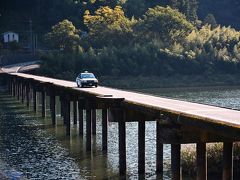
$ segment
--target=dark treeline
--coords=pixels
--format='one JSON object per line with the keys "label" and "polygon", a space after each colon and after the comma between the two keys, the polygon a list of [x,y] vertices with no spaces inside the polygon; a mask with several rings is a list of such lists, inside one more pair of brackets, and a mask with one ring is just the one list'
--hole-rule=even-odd
{"label": "dark treeline", "polygon": [[108,6],[113,8],[117,5],[122,6],[126,15],[129,17],[140,17],[148,10],[146,9],[154,7],[158,5],[164,6],[168,5],[174,8],[176,8],[187,16],[190,20],[194,20],[198,17],[203,21],[208,14],[213,14],[216,19],[216,21],[222,25],[229,26],[229,25],[240,30],[240,21],[239,17],[240,7],[240,2],[237,0],[219,0],[215,1],[201,0],[130,0],[61,0],[0,0],[0,31],[2,32],[9,29],[17,31],[19,30],[26,29],[27,25],[25,24],[31,19],[33,22],[35,31],[45,32],[50,30],[51,26],[66,18],[71,21],[79,28],[84,28],[83,17],[85,10],[88,10],[92,13],[102,6]]}

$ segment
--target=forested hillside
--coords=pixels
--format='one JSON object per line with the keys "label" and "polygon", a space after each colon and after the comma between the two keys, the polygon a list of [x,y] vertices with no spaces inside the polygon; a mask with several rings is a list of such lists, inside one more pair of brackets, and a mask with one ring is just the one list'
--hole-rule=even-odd
{"label": "forested hillside", "polygon": [[196,75],[214,76],[214,74],[238,74],[240,69],[240,32],[238,31],[240,23],[238,16],[240,6],[237,0],[220,0],[216,1],[196,0],[87,0],[84,1],[80,0],[26,0],[24,1],[12,0],[0,1],[0,10],[1,14],[0,19],[1,26],[0,31],[12,30],[29,33],[29,21],[32,21],[33,32],[39,34],[39,38],[44,42],[44,46],[49,49],[48,53],[40,54],[44,62],[40,73],[47,75],[63,78],[73,79],[77,73],[86,69],[92,71],[101,76],[109,75],[119,76],[123,75],[138,76],[146,75],[149,76]]}

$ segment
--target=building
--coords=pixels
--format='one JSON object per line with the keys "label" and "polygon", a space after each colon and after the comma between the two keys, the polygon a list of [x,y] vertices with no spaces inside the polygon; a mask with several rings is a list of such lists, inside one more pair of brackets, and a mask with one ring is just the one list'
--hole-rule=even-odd
{"label": "building", "polygon": [[4,43],[13,42],[14,41],[19,42],[19,35],[17,33],[8,31],[8,32],[3,33],[3,41]]}

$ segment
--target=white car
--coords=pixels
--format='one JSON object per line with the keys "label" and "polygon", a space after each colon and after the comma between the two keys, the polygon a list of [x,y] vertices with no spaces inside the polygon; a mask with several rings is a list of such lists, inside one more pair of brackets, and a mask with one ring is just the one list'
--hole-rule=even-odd
{"label": "white car", "polygon": [[85,72],[84,73],[80,73],[77,77],[76,79],[76,83],[78,87],[90,87],[94,86],[97,87],[98,85],[98,81],[94,75],[93,73]]}

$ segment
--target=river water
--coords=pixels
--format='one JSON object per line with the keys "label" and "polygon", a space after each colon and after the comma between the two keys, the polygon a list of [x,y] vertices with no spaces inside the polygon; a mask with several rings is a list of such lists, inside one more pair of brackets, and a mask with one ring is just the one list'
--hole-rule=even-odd
{"label": "river water", "polygon": [[[47,107],[48,118],[42,119],[39,111],[36,115],[31,112],[32,107],[28,108],[15,99],[5,93],[0,93],[0,179],[52,179],[64,179],[68,180],[89,179],[159,179],[155,174],[155,156],[156,152],[155,133],[155,123],[152,122],[146,123],[146,173],[144,177],[138,177],[137,170],[137,158],[138,154],[137,133],[137,123],[126,123],[127,131],[127,173],[126,177],[118,177],[118,130],[117,123],[111,122],[108,123],[108,155],[101,153],[101,111],[97,111],[97,135],[93,137],[93,151],[89,153],[85,151],[85,142],[86,144],[85,133],[83,137],[78,136],[78,131],[77,126],[72,124],[70,137],[65,137],[65,129],[60,115],[59,104],[57,106],[57,124],[54,128],[51,124],[49,112],[49,107]],[[155,95],[213,105],[235,109],[240,109],[240,88],[236,87],[212,87],[210,88],[178,88],[170,89],[143,89],[138,91]],[[170,175],[170,145],[164,145],[164,175],[163,179],[169,179]]]}

